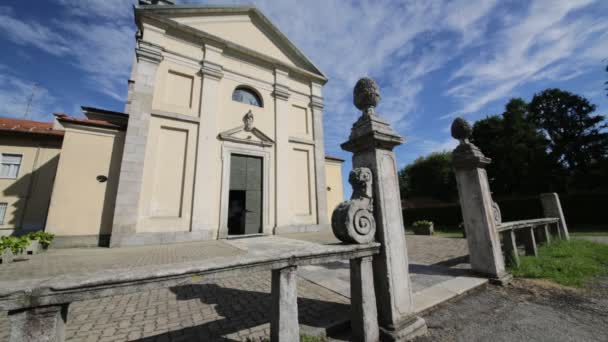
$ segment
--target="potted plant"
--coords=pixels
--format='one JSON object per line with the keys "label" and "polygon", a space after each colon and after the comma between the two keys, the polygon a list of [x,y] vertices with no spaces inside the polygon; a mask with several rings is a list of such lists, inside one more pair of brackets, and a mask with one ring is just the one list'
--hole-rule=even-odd
{"label": "potted plant", "polygon": [[413,230],[415,235],[433,235],[434,233],[434,226],[433,222],[425,220],[420,220],[413,223]]}
{"label": "potted plant", "polygon": [[39,246],[43,249],[46,250],[53,240],[54,238],[54,234],[47,233],[43,231],[39,231],[32,233],[28,234],[28,236],[32,241],[36,241]]}
{"label": "potted plant", "polygon": [[[2,250],[3,260],[4,264],[4,254],[9,262],[14,261],[14,257],[20,255],[28,246],[31,240],[26,236],[17,237],[13,236],[5,236],[0,238],[0,250]],[[7,253],[5,249],[9,249],[12,256]]]}

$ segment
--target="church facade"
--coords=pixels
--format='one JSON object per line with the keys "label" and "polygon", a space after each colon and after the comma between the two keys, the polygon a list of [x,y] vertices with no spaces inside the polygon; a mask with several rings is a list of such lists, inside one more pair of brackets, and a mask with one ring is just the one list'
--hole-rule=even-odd
{"label": "church facade", "polygon": [[[95,160],[83,165],[78,162],[90,158],[91,150],[84,150],[76,138],[76,127],[84,123],[64,116],[57,116],[58,125],[67,126],[46,228],[67,245],[76,245],[96,235],[109,237],[111,246],[123,246],[225,238],[238,235],[271,234],[320,230],[328,227],[332,209],[342,198],[341,160],[333,158],[326,159],[323,136],[323,86],[327,81],[326,76],[301,52],[256,8],[247,6],[223,7],[173,5],[166,1],[156,1],[154,5],[142,3],[134,9],[138,28],[135,53],[124,115],[108,112],[87,114],[89,121],[104,122],[109,125],[80,127],[105,142],[96,144],[107,151],[93,154]],[[97,181],[108,187],[97,194],[98,200],[73,201],[74,195],[98,172]],[[89,227],[83,213],[95,213],[99,218]],[[92,168],[89,175],[78,181],[83,173],[78,170]],[[109,165],[95,172],[95,164]],[[93,193],[97,185],[89,184]]]}

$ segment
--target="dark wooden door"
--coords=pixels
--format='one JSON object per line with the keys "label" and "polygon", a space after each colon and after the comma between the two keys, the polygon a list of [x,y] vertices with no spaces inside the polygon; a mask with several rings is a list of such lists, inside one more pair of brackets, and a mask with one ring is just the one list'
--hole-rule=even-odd
{"label": "dark wooden door", "polygon": [[228,219],[228,229],[230,235],[249,234],[262,233],[262,176],[263,172],[262,167],[262,158],[233,154],[231,157],[230,185]]}

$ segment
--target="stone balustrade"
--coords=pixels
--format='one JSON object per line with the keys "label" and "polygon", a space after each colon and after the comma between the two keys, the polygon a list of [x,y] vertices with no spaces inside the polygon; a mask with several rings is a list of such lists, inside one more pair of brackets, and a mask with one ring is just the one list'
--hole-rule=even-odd
{"label": "stone balustrade", "polygon": [[[374,243],[351,245],[324,245],[296,240],[274,237],[258,237],[240,240],[239,245],[246,252],[238,256],[209,258],[195,261],[117,269],[110,272],[100,268],[86,273],[61,274],[35,279],[4,279],[0,281],[0,310],[8,311],[11,324],[10,342],[63,341],[68,309],[71,302],[145,291],[193,283],[203,278],[210,279],[238,274],[243,272],[272,271],[272,304],[271,335],[273,341],[299,342],[299,328],[297,310],[296,272],[298,266],[339,261],[349,259],[359,273],[367,274],[372,256],[379,253],[380,244]],[[365,278],[360,291],[365,292],[369,290],[369,278]]]}

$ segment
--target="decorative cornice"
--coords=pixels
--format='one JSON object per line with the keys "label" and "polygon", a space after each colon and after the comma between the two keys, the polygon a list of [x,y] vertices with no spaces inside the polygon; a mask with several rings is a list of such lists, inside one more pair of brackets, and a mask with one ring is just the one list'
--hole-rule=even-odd
{"label": "decorative cornice", "polygon": [[245,125],[242,125],[235,128],[222,132],[218,134],[218,138],[221,140],[254,145],[269,147],[274,145],[274,141],[260,130],[254,127],[246,132],[251,133],[261,141],[257,141],[249,139],[240,138],[234,135],[240,132],[245,131]]}
{"label": "decorative cornice", "polygon": [[275,84],[275,88],[273,94],[275,98],[283,100],[288,100],[291,94],[289,87],[279,84]]}
{"label": "decorative cornice", "polygon": [[464,142],[457,146],[452,155],[452,162],[455,169],[467,169],[484,168],[491,163],[491,158],[485,157],[478,147],[473,144],[469,142]]}
{"label": "decorative cornice", "polygon": [[162,52],[163,50],[161,46],[154,44],[150,43],[140,39],[137,42],[137,46],[135,50],[138,61],[143,60],[153,63],[160,63],[163,59]]}
{"label": "decorative cornice", "polygon": [[324,99],[321,97],[314,95],[312,95],[311,98],[311,106],[313,109],[322,110],[324,107]]}
{"label": "decorative cornice", "polygon": [[206,76],[216,80],[218,80],[222,79],[224,74],[223,72],[223,68],[221,65],[211,62],[207,61],[203,61],[202,63],[201,61],[201,75]]}

